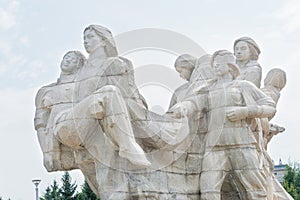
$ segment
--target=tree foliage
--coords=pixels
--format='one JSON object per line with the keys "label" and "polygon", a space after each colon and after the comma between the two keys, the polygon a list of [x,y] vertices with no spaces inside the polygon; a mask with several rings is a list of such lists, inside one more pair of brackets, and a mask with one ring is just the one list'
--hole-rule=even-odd
{"label": "tree foliage", "polygon": [[[65,172],[62,177],[61,180],[62,185],[60,188],[56,180],[54,180],[52,185],[47,187],[43,195],[40,199],[41,200],[100,200],[93,192],[86,181],[84,183],[81,189],[81,192],[76,192],[77,186],[76,182],[72,183],[72,179],[69,173]],[[2,200],[1,197],[0,200]]]}
{"label": "tree foliage", "polygon": [[290,195],[296,200],[300,200],[300,173],[299,164],[295,163],[293,164],[291,164],[287,165],[286,169],[286,173],[284,177],[284,179],[283,186]]}
{"label": "tree foliage", "polygon": [[62,183],[61,192],[61,198],[65,200],[75,200],[75,197],[74,197],[76,190],[77,186],[76,183],[72,183],[72,179],[69,173],[67,172],[65,172],[61,179]]}
{"label": "tree foliage", "polygon": [[92,190],[89,186],[87,182],[88,181],[85,181],[83,187],[82,185],[82,190],[80,194],[79,192],[78,198],[77,196],[78,200],[87,200],[85,199],[92,200],[100,200]]}
{"label": "tree foliage", "polygon": [[61,200],[61,190],[58,185],[56,180],[54,180],[52,185],[47,187],[46,190],[46,191],[42,198],[39,199],[41,200]]}

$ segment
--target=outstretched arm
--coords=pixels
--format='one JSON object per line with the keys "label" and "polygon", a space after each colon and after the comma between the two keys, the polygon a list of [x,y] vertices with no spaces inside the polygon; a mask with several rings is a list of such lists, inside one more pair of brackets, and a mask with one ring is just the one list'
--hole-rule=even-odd
{"label": "outstretched arm", "polygon": [[168,113],[172,113],[174,118],[190,117],[191,116],[196,113],[201,113],[205,108],[207,104],[206,99],[206,95],[198,95],[196,96],[190,97],[183,101],[175,104],[175,105],[168,110]]}

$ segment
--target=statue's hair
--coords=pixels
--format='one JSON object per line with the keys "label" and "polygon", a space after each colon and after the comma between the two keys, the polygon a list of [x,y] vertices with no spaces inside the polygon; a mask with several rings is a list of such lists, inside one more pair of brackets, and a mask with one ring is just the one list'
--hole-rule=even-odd
{"label": "statue's hair", "polygon": [[176,67],[174,68],[181,67],[186,68],[192,71],[195,67],[197,59],[197,58],[189,54],[183,54],[179,56],[178,57],[175,62],[174,66]]}

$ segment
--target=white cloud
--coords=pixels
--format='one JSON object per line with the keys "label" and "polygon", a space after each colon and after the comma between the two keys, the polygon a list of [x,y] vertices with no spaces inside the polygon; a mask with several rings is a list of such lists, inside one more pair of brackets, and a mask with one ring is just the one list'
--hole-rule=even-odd
{"label": "white cloud", "polygon": [[291,33],[300,29],[300,1],[296,0],[289,0],[287,1],[286,1],[285,5],[283,5],[281,9],[276,12],[275,15],[280,19],[282,19],[286,21],[284,27],[285,30],[289,33]]}
{"label": "white cloud", "polygon": [[33,79],[38,77],[40,73],[44,71],[43,67],[44,65],[41,61],[35,60],[28,62],[27,61],[22,59],[18,61],[21,62],[26,62],[26,65],[28,65],[28,68],[26,70],[22,69],[17,73],[16,77],[21,80],[26,80]]}
{"label": "white cloud", "polygon": [[4,10],[3,9],[0,13],[0,27],[4,29],[8,29],[12,27],[16,24],[15,16],[11,13],[8,12]]}
{"label": "white cloud", "polygon": [[9,29],[13,27],[17,24],[16,17],[19,7],[19,2],[15,0],[10,0],[6,8],[1,8],[0,11],[0,27],[5,30]]}
{"label": "white cloud", "polygon": [[21,44],[25,45],[23,46],[28,46],[29,44],[29,42],[28,37],[24,36],[20,37],[20,39]]}
{"label": "white cloud", "polygon": [[0,65],[0,74],[5,72],[9,67],[9,64],[7,62],[7,58],[10,58],[12,55],[11,44],[10,46],[9,42],[5,41],[5,40],[0,38],[0,53],[2,56],[2,58],[0,62],[1,62]]}
{"label": "white cloud", "polygon": [[8,66],[6,64],[2,63],[0,63],[0,74],[5,72],[8,68]]}
{"label": "white cloud", "polygon": [[11,46],[9,42],[8,42],[3,38],[4,39],[0,38],[0,53],[6,57],[11,55]]}

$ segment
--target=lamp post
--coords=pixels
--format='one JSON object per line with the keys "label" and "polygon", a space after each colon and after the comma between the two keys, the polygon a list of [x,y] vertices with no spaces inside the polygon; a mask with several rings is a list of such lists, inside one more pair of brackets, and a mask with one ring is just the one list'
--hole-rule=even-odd
{"label": "lamp post", "polygon": [[40,179],[36,179],[32,180],[32,181],[35,186],[36,200],[39,200],[39,197],[38,186],[41,181]]}

